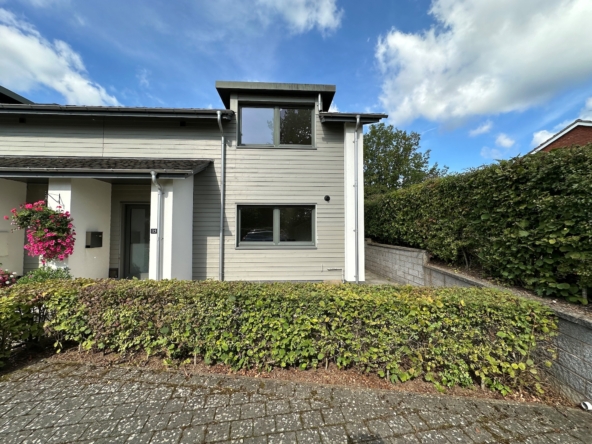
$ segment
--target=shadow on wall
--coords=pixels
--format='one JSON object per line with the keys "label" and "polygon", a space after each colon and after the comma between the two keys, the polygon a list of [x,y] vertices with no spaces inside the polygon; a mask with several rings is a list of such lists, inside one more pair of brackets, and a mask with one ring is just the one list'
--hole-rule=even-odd
{"label": "shadow on wall", "polygon": [[[218,158],[213,164],[194,177],[193,242],[193,272],[192,276],[194,280],[218,279],[218,271],[220,219],[220,204],[221,192],[216,175],[216,170],[221,167]],[[226,216],[224,223],[226,237],[231,235]]]}

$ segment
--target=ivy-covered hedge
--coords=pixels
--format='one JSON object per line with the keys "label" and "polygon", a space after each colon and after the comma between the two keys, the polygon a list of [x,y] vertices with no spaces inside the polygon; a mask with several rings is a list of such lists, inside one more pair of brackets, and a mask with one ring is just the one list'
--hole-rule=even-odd
{"label": "ivy-covered hedge", "polygon": [[540,295],[567,297],[572,301],[581,300],[583,289],[592,287],[592,145],[584,147],[561,149],[515,159],[434,180],[369,199],[366,203],[366,235],[380,242],[426,249],[436,257],[449,263],[476,264],[492,276],[511,284],[516,284],[535,291]]}
{"label": "ivy-covered hedge", "polygon": [[208,363],[225,363],[235,369],[248,368],[298,367],[304,369],[335,363],[340,368],[353,367],[378,374],[394,382],[420,377],[443,386],[482,384],[503,393],[522,385],[535,385],[538,365],[532,352],[555,333],[556,319],[548,309],[537,303],[516,298],[510,294],[488,289],[439,289],[385,286],[381,287],[319,284],[167,281],[73,280],[15,286],[0,292],[0,300],[7,297],[43,300],[51,315],[46,331],[55,337],[59,348],[66,340],[78,342],[86,349],[150,353],[182,360],[200,357]]}

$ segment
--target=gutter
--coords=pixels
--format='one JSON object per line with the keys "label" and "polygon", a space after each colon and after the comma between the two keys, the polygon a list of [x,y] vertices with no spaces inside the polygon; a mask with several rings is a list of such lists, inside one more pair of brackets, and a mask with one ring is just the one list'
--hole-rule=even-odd
{"label": "gutter", "polygon": [[161,225],[162,217],[162,210],[163,190],[161,185],[158,181],[156,172],[152,170],[151,175],[153,184],[157,187],[158,192],[157,209],[157,238],[156,261],[156,280],[158,281],[162,279],[162,229]]}
{"label": "gutter", "polygon": [[356,284],[359,284],[359,186],[358,179],[359,175],[358,170],[359,167],[358,162],[358,132],[360,125],[360,117],[359,113],[356,117],[356,124],[354,134],[354,168],[355,208],[355,278]]}
{"label": "gutter", "polygon": [[220,195],[221,195],[220,202],[220,217],[219,240],[219,280],[224,282],[224,241],[225,237],[224,232],[225,208],[225,168],[226,144],[222,122],[221,112],[217,110],[217,120],[221,135],[221,164]]}

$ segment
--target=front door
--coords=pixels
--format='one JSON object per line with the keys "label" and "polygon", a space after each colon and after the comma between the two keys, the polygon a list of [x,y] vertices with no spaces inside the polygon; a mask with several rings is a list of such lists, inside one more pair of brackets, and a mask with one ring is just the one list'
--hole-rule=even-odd
{"label": "front door", "polygon": [[149,267],[150,220],[150,204],[124,204],[124,245],[123,278],[129,279],[133,278],[144,279],[148,279]]}

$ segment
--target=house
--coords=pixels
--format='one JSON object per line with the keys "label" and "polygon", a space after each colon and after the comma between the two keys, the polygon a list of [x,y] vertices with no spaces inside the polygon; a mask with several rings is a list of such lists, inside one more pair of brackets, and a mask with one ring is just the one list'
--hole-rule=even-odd
{"label": "house", "polygon": [[580,145],[580,146],[592,143],[592,121],[578,119],[568,126],[554,135],[549,139],[533,149],[530,153],[535,153],[541,151],[547,152],[557,148],[567,147],[576,145]]}
{"label": "house", "polygon": [[[219,109],[66,106],[33,103],[3,88],[0,103],[0,217],[22,203],[46,199],[49,205],[71,211],[77,233],[75,252],[66,262],[75,276],[99,278],[262,280],[364,281],[363,162],[363,125],[378,122],[387,115],[328,112],[337,88],[327,85],[217,81],[216,88],[224,107]],[[0,262],[21,274],[39,266],[37,258],[23,255],[23,232],[10,232],[9,223],[0,218]]]}

